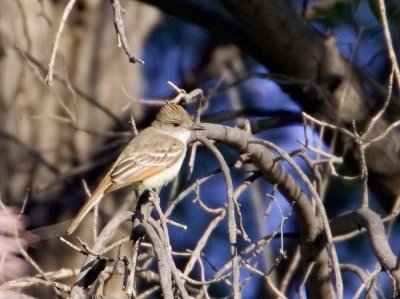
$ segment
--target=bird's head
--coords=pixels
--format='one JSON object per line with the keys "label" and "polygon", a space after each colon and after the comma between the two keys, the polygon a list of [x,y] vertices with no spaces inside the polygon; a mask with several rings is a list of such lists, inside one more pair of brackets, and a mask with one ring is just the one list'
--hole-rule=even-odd
{"label": "bird's head", "polygon": [[200,130],[204,129],[199,123],[194,122],[186,110],[181,106],[175,103],[166,102],[168,103],[160,109],[157,115],[155,120],[152,124],[152,126],[157,127],[161,127],[164,129],[180,131]]}

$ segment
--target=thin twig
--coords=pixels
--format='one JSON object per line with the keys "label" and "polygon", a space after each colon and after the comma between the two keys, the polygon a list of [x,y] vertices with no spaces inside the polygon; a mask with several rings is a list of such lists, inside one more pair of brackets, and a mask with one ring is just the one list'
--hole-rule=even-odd
{"label": "thin twig", "polygon": [[363,281],[363,282],[357,290],[354,296],[353,297],[354,299],[358,299],[363,291],[369,287],[377,277],[380,273],[383,270],[380,268],[378,269],[377,269],[371,273],[366,281]]}
{"label": "thin twig", "polygon": [[353,131],[355,138],[356,149],[357,149],[359,155],[360,163],[360,175],[362,186],[362,194],[361,207],[368,207],[368,170],[366,162],[365,154],[362,137],[358,134],[356,126],[355,121],[352,122]]}
{"label": "thin twig", "polygon": [[200,256],[202,251],[206,245],[208,240],[209,240],[211,234],[222,220],[224,219],[226,214],[226,210],[224,209],[220,209],[220,213],[210,222],[207,228],[204,232],[203,234],[197,242],[195,250],[193,251],[189,260],[187,263],[183,273],[184,275],[188,275],[191,271],[195,265],[196,261],[200,260]]}
{"label": "thin twig", "polygon": [[132,127],[133,135],[135,138],[138,134],[138,132],[135,120],[134,119],[133,115],[131,115],[131,119],[130,122]]}
{"label": "thin twig", "polygon": [[237,249],[237,226],[235,216],[235,206],[238,204],[234,201],[233,190],[233,184],[228,165],[219,151],[214,144],[211,143],[207,138],[200,136],[199,141],[205,145],[215,156],[219,162],[223,173],[225,178],[227,196],[228,212],[228,231],[231,250],[232,263],[233,287],[233,295],[234,299],[237,299],[241,297],[240,292],[240,271],[238,262]]}
{"label": "thin twig", "polygon": [[[43,279],[49,283],[53,288],[53,289],[57,295],[60,295],[60,291],[57,287],[55,283],[50,279],[37,263],[34,261],[23,247],[20,239],[18,230],[16,226],[14,226],[13,236],[14,236],[19,252],[26,261],[41,275]],[[3,202],[0,193],[0,206],[1,208],[8,217],[11,217],[8,212],[6,207]]]}
{"label": "thin twig", "polygon": [[54,84],[53,77],[54,67],[57,50],[59,46],[60,37],[64,28],[67,19],[76,1],[77,0],[70,0],[66,6],[63,13],[57,33],[54,40],[52,52],[50,60],[48,67],[48,72],[45,81],[48,85],[51,88]]}
{"label": "thin twig", "polygon": [[392,94],[393,88],[394,69],[393,65],[391,70],[389,78],[387,95],[384,103],[382,107],[373,117],[370,121],[364,133],[363,134],[363,138],[365,139],[371,131],[379,119],[382,117],[386,110],[389,105]]}
{"label": "thin twig", "polygon": [[127,294],[129,298],[135,298],[137,294],[135,284],[135,277],[137,262],[137,260],[139,252],[139,248],[142,237],[141,237],[135,241],[133,245],[132,250],[131,268],[127,282],[127,287],[126,294]]}
{"label": "thin twig", "polygon": [[386,44],[390,60],[392,64],[392,67],[396,76],[397,82],[397,86],[400,87],[400,71],[395,51],[393,47],[393,45],[390,31],[386,13],[386,8],[384,0],[378,0],[378,5],[384,33]]}
{"label": "thin twig", "polygon": [[132,50],[129,45],[126,37],[124,25],[122,15],[122,9],[120,4],[118,0],[110,0],[111,5],[112,5],[114,16],[114,24],[116,32],[118,37],[118,41],[120,41],[123,49],[128,57],[130,63],[137,63],[144,64],[144,61],[140,59],[135,57]]}
{"label": "thin twig", "polygon": [[[90,96],[80,89],[72,84],[68,83],[66,79],[56,73],[54,73],[53,77],[65,86],[69,85],[73,92],[74,92],[78,95],[83,99],[88,102],[95,107],[102,111],[120,126],[125,128],[124,124],[119,119],[114,113],[94,98]],[[41,75],[44,72],[46,72],[46,67],[39,62],[38,60],[28,53],[19,48],[15,46],[15,48],[18,52],[27,62],[33,71],[39,78],[45,84],[46,84]],[[38,68],[41,72],[39,74]]]}
{"label": "thin twig", "polygon": [[[327,215],[324,207],[320,197],[316,191],[314,187],[307,176],[292,158],[286,152],[276,145],[271,142],[264,140],[255,139],[249,143],[255,143],[262,144],[266,146],[271,148],[279,154],[293,168],[303,181],[306,185],[316,202],[319,212],[321,216],[324,228],[324,232],[326,237],[330,255],[333,265],[335,275],[337,296],[342,299],[343,295],[343,285],[339,265],[338,259],[331,232]],[[352,135],[354,134],[348,132]]]}
{"label": "thin twig", "polygon": [[352,133],[348,130],[344,128],[331,124],[328,123],[317,119],[304,112],[302,112],[303,117],[320,126],[329,128],[335,131],[337,131],[352,138],[354,138],[354,134]]}
{"label": "thin twig", "polygon": [[26,206],[28,202],[30,190],[28,189],[23,201],[23,203],[21,209],[20,209],[18,217],[20,217],[24,214],[26,207]]}

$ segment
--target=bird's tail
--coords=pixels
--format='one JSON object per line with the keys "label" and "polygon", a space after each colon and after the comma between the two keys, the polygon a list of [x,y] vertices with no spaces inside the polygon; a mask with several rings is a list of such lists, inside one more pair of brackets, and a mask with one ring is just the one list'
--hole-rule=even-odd
{"label": "bird's tail", "polygon": [[95,205],[97,203],[101,200],[109,186],[108,182],[104,181],[97,187],[97,188],[92,195],[84,205],[79,211],[78,213],[72,221],[67,230],[67,235],[69,235],[73,233],[76,229],[80,223],[88,213]]}

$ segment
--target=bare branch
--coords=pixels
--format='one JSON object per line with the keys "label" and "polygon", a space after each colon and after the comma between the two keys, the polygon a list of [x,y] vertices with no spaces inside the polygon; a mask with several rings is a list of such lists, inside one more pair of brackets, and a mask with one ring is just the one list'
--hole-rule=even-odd
{"label": "bare branch", "polygon": [[144,61],[140,59],[135,57],[132,50],[129,45],[126,37],[125,30],[123,22],[122,13],[122,9],[119,0],[110,0],[110,2],[113,8],[114,16],[114,24],[118,38],[118,39],[121,43],[122,47],[124,50],[129,59],[130,64],[131,63],[137,63],[144,64]]}
{"label": "bare branch", "polygon": [[60,23],[58,30],[54,39],[53,47],[51,56],[50,61],[48,67],[48,72],[46,77],[45,80],[49,87],[52,87],[54,83],[53,78],[54,67],[56,55],[59,45],[61,35],[65,25],[67,19],[76,1],[77,0],[69,0],[64,10]]}

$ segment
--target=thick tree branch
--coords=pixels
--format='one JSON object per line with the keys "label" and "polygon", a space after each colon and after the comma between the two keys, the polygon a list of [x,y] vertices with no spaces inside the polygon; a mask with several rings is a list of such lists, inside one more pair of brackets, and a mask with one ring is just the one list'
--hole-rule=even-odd
{"label": "thick tree branch", "polygon": [[[278,189],[292,205],[297,217],[301,238],[301,249],[303,261],[306,267],[310,261],[315,263],[310,275],[310,282],[314,285],[308,289],[316,296],[323,295],[325,299],[332,297],[332,290],[329,278],[328,256],[327,251],[323,249],[326,244],[322,235],[322,226],[320,221],[316,215],[310,199],[303,191],[291,175],[284,169],[280,165],[275,159],[274,155],[262,145],[253,143],[253,137],[247,133],[236,128],[231,128],[219,125],[209,124],[203,124],[206,130],[196,134],[201,134],[209,139],[224,143],[233,147],[241,153],[246,153],[257,168],[270,183],[276,185]],[[195,134],[192,137],[193,142],[202,138]]]}
{"label": "thick tree branch", "polygon": [[376,257],[382,266],[392,277],[396,283],[397,290],[400,290],[400,269],[398,263],[398,257],[393,252],[390,246],[381,217],[369,208],[361,208],[354,211],[342,214],[331,221],[331,225],[332,233],[336,235],[341,235],[349,233],[358,229],[365,228],[366,230]]}
{"label": "thick tree branch", "polygon": [[[319,33],[296,11],[294,1],[269,0],[271,1],[255,0],[245,2],[238,0],[220,0],[237,21],[217,7],[210,7],[189,1],[182,2],[174,0],[165,1],[151,0],[142,1],[158,7],[168,13],[197,24],[213,33],[223,36],[263,64],[272,72],[292,78],[294,83],[289,85],[281,84],[282,88],[289,93],[303,108],[307,112],[337,124],[350,127],[353,120],[357,122],[357,127],[362,129],[368,122],[374,113],[370,108],[371,98],[364,92],[363,85],[368,84],[371,89],[375,89],[360,71],[353,68],[352,64],[342,56],[336,46],[334,37],[324,37]],[[375,143],[366,150],[366,161],[370,176],[370,187],[384,198],[388,198],[392,201],[400,192],[400,167],[398,158],[400,154],[400,132],[392,132],[389,136]],[[391,123],[381,118],[368,136],[372,139],[381,134]],[[352,148],[353,156],[357,159],[357,153],[356,148]]]}

